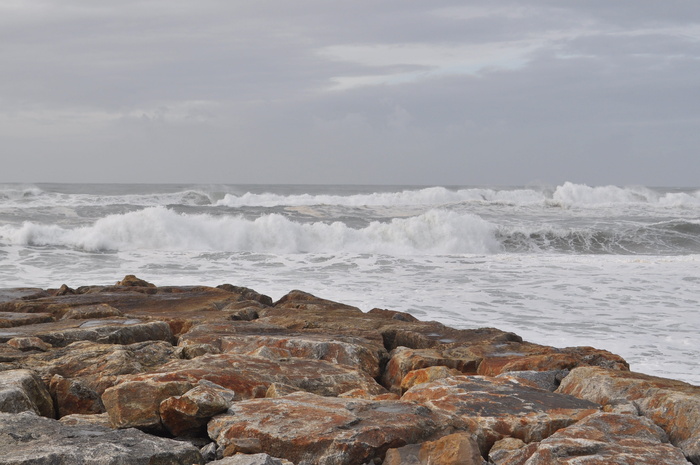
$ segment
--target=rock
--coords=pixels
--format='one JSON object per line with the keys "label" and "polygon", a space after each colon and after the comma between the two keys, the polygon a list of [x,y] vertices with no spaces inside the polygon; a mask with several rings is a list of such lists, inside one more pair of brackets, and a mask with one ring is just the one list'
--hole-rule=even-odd
{"label": "rock", "polygon": [[142,287],[155,288],[156,286],[154,284],[146,282],[145,280],[140,279],[133,275],[127,275],[120,281],[116,283],[116,286],[121,286]]}
{"label": "rock", "polygon": [[221,339],[221,351],[227,353],[233,353],[252,354],[261,348],[268,348],[285,351],[281,356],[324,360],[336,364],[341,364],[361,370],[375,378],[380,375],[381,361],[386,360],[387,356],[386,350],[382,347],[373,347],[369,341],[359,338],[341,337],[330,340],[327,336],[312,334],[293,334],[267,335],[252,335],[226,336]]}
{"label": "rock", "polygon": [[366,400],[322,397],[313,394],[300,392],[274,399],[256,399],[234,403],[228,413],[213,417],[208,426],[208,435],[220,445],[237,438],[254,438],[259,440],[265,453],[289,460],[298,465],[350,465],[361,464],[373,459],[382,457],[388,449],[427,439],[442,429],[442,418],[423,406],[397,401],[386,401],[378,402]]}
{"label": "rock", "polygon": [[111,428],[111,423],[108,415],[105,411],[104,413],[94,414],[72,414],[64,416],[59,419],[60,423],[67,425],[88,427],[94,425],[106,428]]}
{"label": "rock", "polygon": [[164,430],[160,416],[160,403],[170,397],[182,395],[194,387],[194,383],[181,380],[170,381],[147,379],[122,382],[116,386],[106,389],[102,396],[102,400],[108,414],[113,428],[137,428],[150,432],[160,432]]}
{"label": "rock", "polygon": [[49,344],[36,337],[17,337],[9,340],[7,342],[8,345],[24,352],[33,351],[38,351],[45,352],[53,347]]}
{"label": "rock", "polygon": [[215,415],[226,411],[233,402],[235,396],[234,392],[205,380],[200,380],[198,385],[181,396],[170,397],[162,401],[159,406],[160,418],[167,430],[175,436],[191,436],[204,435],[207,422]]}
{"label": "rock", "polygon": [[550,392],[515,383],[508,380],[478,376],[458,376],[417,385],[407,391],[402,397],[402,401],[417,402],[451,418],[451,423],[454,427],[468,431],[478,440],[482,453],[486,454],[495,441],[508,436],[519,438],[525,442],[540,441],[556,431],[600,410],[600,405],[570,396]]}
{"label": "rock", "polygon": [[91,414],[105,412],[101,399],[102,392],[116,382],[118,375],[135,374],[160,366],[171,360],[175,359],[174,348],[171,344],[161,341],[148,341],[126,345],[114,344],[99,344],[82,341],[44,353],[31,355],[23,361],[23,365],[36,371],[49,386],[56,405],[59,417],[77,413]]}
{"label": "rock", "polygon": [[589,465],[629,464],[660,465],[684,465],[688,464],[680,450],[667,443],[665,432],[647,418],[616,414],[596,413],[571,426],[560,430],[540,442],[532,443],[509,454],[500,455],[491,461],[497,465],[548,465],[582,463]]}
{"label": "rock", "polygon": [[124,316],[122,312],[108,304],[96,304],[94,305],[88,305],[72,307],[62,315],[61,319],[72,319],[81,320],[86,319],[107,318],[120,317]]}
{"label": "rock", "polygon": [[461,371],[441,365],[439,366],[432,366],[425,368],[409,371],[401,381],[400,390],[401,394],[405,393],[407,390],[416,385],[450,377],[463,375]]}
{"label": "rock", "polygon": [[633,403],[641,414],[649,418],[667,433],[671,443],[682,450],[688,460],[695,464],[700,464],[700,387],[678,381],[631,372],[623,372],[594,367],[581,367],[573,370],[563,381],[558,391],[605,405],[609,405]]}
{"label": "rock", "polygon": [[383,465],[407,465],[411,464],[422,465],[481,465],[485,463],[480,454],[478,443],[467,433],[455,433],[441,438],[437,440],[405,446],[397,449],[390,449],[387,453]]}
{"label": "rock", "polygon": [[507,459],[516,451],[522,448],[526,445],[522,440],[510,437],[507,437],[495,442],[488,453],[489,463],[496,464],[505,464]]}
{"label": "rock", "polygon": [[496,377],[500,378],[504,378],[519,382],[523,382],[539,388],[554,392],[559,386],[562,380],[569,372],[569,370],[554,370],[550,371],[514,371],[502,373]]}
{"label": "rock", "polygon": [[54,320],[53,314],[45,313],[28,313],[6,312],[0,312],[0,328],[10,328],[27,325],[50,322]]}
{"label": "rock", "polygon": [[29,411],[42,416],[53,418],[55,414],[52,399],[46,387],[37,374],[29,370],[9,370],[0,372],[0,412],[15,413]]}
{"label": "rock", "polygon": [[233,456],[210,462],[211,465],[295,465],[291,462],[283,459],[275,458],[263,453],[258,454],[253,454],[249,455],[245,454],[238,454]]}
{"label": "rock", "polygon": [[468,353],[454,353],[458,351],[443,351],[436,349],[412,349],[405,347],[398,347],[390,352],[390,359],[382,377],[382,383],[389,391],[400,393],[402,382],[409,372],[419,369],[434,366],[440,366],[454,369],[462,373],[467,373],[476,374],[481,359],[475,357]]}
{"label": "rock", "polygon": [[50,381],[49,388],[52,396],[56,401],[57,418],[61,418],[66,415],[79,414],[97,414],[105,412],[105,409],[101,399],[100,395],[85,382],[80,379],[68,379],[58,375],[54,375]]}
{"label": "rock", "polygon": [[206,380],[235,392],[236,400],[264,397],[272,383],[281,383],[321,395],[334,396],[357,387],[363,388],[373,395],[387,392],[368,375],[345,366],[318,360],[295,358],[276,360],[237,354],[203,355],[193,360],[178,360],[159,367],[150,373],[122,376],[116,385],[106,390],[102,399],[115,427],[136,427],[149,430],[161,428],[159,409],[160,403],[168,397],[182,395],[201,380]]}
{"label": "rock", "polygon": [[16,337],[37,337],[43,341],[56,347],[62,347],[78,341],[90,341],[99,343],[122,344],[129,344],[138,342],[159,340],[173,342],[173,335],[168,324],[162,321],[146,322],[136,319],[110,319],[108,320],[63,320],[50,323],[35,324],[16,327],[7,332],[0,332],[0,342],[5,342]]}
{"label": "rock", "polygon": [[94,425],[89,427],[64,425],[58,421],[37,416],[29,413],[13,414],[0,413],[0,465],[36,464],[67,465],[81,464],[90,465],[139,465],[143,464],[160,465],[191,465],[204,463],[198,449],[189,444],[168,439],[151,436],[134,429],[116,431]]}

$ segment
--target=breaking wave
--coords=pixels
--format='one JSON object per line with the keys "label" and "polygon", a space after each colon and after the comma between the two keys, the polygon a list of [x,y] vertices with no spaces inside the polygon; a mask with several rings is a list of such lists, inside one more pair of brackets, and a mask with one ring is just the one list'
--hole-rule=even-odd
{"label": "breaking wave", "polygon": [[500,246],[495,237],[495,227],[477,216],[438,210],[432,210],[416,217],[396,219],[386,222],[373,222],[363,229],[353,229],[340,222],[297,223],[277,214],[264,215],[254,220],[246,219],[239,216],[212,216],[204,214],[180,214],[163,207],[150,207],[139,211],[105,217],[88,226],[72,228],[26,222],[20,226],[0,226],[0,241],[15,245],[67,247],[88,251],[111,251],[141,249],[158,250],[189,250],[244,251],[277,253],[340,252],[400,254],[471,253],[483,254],[497,252]]}

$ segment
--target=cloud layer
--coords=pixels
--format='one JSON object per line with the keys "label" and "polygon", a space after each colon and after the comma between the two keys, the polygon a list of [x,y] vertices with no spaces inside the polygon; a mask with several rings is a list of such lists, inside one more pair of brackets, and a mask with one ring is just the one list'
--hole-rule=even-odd
{"label": "cloud layer", "polygon": [[577,182],[596,184],[698,185],[700,169],[700,9],[689,1],[536,1],[475,2],[401,0],[342,2],[307,0],[291,2],[255,1],[78,1],[5,0],[0,5],[0,129],[4,165],[0,181],[286,183],[511,184]]}

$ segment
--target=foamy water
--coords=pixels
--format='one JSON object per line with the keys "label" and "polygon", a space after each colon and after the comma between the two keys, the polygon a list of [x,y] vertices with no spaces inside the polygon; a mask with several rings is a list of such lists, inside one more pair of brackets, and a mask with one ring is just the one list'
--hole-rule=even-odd
{"label": "foamy water", "polygon": [[366,309],[378,307],[407,311],[422,319],[437,320],[459,328],[490,326],[514,332],[530,341],[559,347],[585,345],[608,349],[625,357],[636,371],[681,379],[700,385],[700,356],[698,303],[700,299],[700,192],[696,189],[672,190],[607,186],[595,187],[566,183],[560,186],[529,188],[415,188],[332,186],[109,186],[72,185],[0,186],[0,280],[2,287],[109,284],[130,273],[160,285],[217,284],[226,283],[251,287],[276,299],[295,288]]}

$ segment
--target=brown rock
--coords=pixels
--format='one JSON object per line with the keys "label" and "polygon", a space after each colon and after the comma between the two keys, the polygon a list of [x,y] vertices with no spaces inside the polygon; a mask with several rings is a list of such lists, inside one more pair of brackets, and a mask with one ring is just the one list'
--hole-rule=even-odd
{"label": "brown rock", "polygon": [[498,465],[549,465],[583,463],[593,465],[625,464],[648,465],[688,465],[680,450],[668,444],[666,436],[662,429],[646,418],[614,414],[598,413],[589,416],[576,424],[560,430],[539,443],[533,443],[509,454],[504,454],[492,462]]}
{"label": "brown rock", "polygon": [[140,279],[133,275],[127,275],[120,281],[115,284],[118,286],[145,287],[149,287],[152,288],[156,287],[154,284],[146,282],[145,280]]}
{"label": "brown rock", "polygon": [[226,411],[233,402],[235,396],[234,392],[201,379],[198,385],[181,396],[170,397],[162,401],[159,407],[160,418],[167,430],[175,436],[196,436],[205,433],[207,423],[211,417]]}
{"label": "brown rock", "polygon": [[681,449],[689,461],[700,465],[700,387],[678,381],[631,372],[623,372],[594,367],[580,367],[572,371],[563,381],[558,391],[605,405],[634,402],[640,413],[649,418],[666,432],[672,444]]}
{"label": "brown rock", "polygon": [[410,464],[423,465],[481,465],[485,463],[480,454],[478,444],[468,433],[455,433],[436,440],[389,450],[382,465],[406,465]]}
{"label": "brown rock", "polygon": [[72,414],[61,417],[59,420],[62,424],[76,426],[98,426],[106,428],[111,428],[111,423],[108,414],[105,412],[98,414]]}
{"label": "brown rock", "polygon": [[52,346],[49,344],[36,337],[16,337],[18,338],[13,338],[7,341],[8,345],[22,351],[39,351],[44,352],[50,349]]}
{"label": "brown rock", "polygon": [[410,442],[418,442],[441,430],[441,418],[425,407],[398,401],[375,402],[367,400],[320,397],[309,393],[296,393],[275,399],[256,399],[235,403],[227,413],[213,418],[208,425],[209,436],[220,445],[237,438],[255,438],[259,440],[265,453],[292,461],[298,465],[348,465],[361,464],[373,459],[382,457],[388,449],[402,446]]}
{"label": "brown rock", "polygon": [[402,380],[400,386],[401,394],[405,393],[407,390],[416,385],[450,377],[463,375],[461,374],[463,373],[456,369],[443,366],[430,366],[430,367],[409,371]]}
{"label": "brown rock", "polygon": [[49,389],[55,402],[58,418],[68,415],[77,414],[97,414],[105,412],[104,406],[100,396],[95,390],[84,381],[80,379],[67,379],[59,375],[54,375],[50,382]]}
{"label": "brown rock", "polygon": [[481,360],[465,351],[458,352],[454,350],[422,349],[412,349],[405,347],[398,347],[390,352],[390,358],[382,378],[382,384],[388,389],[393,392],[401,392],[401,383],[408,373],[415,370],[433,366],[440,366],[454,369],[462,373],[467,373],[476,374],[477,369]]}
{"label": "brown rock", "polygon": [[[54,320],[53,314],[45,313],[28,313],[6,312],[0,312],[0,328],[10,328],[27,325],[50,322]],[[8,332],[2,332],[0,335],[1,336]],[[6,340],[11,339],[6,336]]]}
{"label": "brown rock", "polygon": [[253,354],[262,347],[281,351],[276,357],[295,357],[322,360],[337,364],[342,364],[363,371],[374,378],[380,376],[380,365],[382,360],[387,358],[387,354],[384,348],[374,346],[368,341],[360,338],[342,337],[330,339],[326,336],[314,334],[283,334],[279,335],[251,335],[229,336],[223,337],[221,341],[221,348],[223,352],[248,354]]}
{"label": "brown rock", "polygon": [[0,372],[0,412],[15,413],[29,411],[41,416],[52,418],[54,417],[54,408],[52,400],[47,388],[37,374],[29,370],[10,370]]}
{"label": "brown rock", "polygon": [[128,344],[145,341],[161,340],[171,342],[173,341],[173,335],[168,324],[160,321],[146,322],[136,319],[117,319],[101,320],[62,320],[49,323],[33,324],[13,328],[9,331],[0,332],[0,342],[6,342],[13,338],[20,337],[37,337],[47,343],[57,347],[62,347],[77,341],[90,341],[99,343],[122,344]]}
{"label": "brown rock", "polygon": [[402,401],[418,402],[451,418],[451,424],[460,429],[464,429],[475,435],[484,454],[488,451],[495,441],[508,436],[515,437],[527,442],[538,441],[549,436],[558,429],[569,425],[599,410],[600,406],[591,402],[522,385],[503,379],[489,378],[478,376],[458,376],[415,386],[402,395]]}
{"label": "brown rock", "polygon": [[507,437],[495,442],[488,453],[489,463],[498,464],[505,464],[507,459],[516,451],[526,446],[526,445],[522,440],[515,438]]}
{"label": "brown rock", "polygon": [[158,432],[163,430],[160,415],[160,403],[170,397],[179,396],[193,388],[195,384],[185,381],[170,381],[145,379],[136,381],[125,381],[113,387],[106,389],[102,396],[102,400],[108,414],[113,428],[129,428],[134,427],[147,431]]}
{"label": "brown rock", "polygon": [[122,312],[108,304],[95,304],[93,305],[88,305],[72,307],[63,314],[61,318],[64,319],[75,319],[79,320],[86,319],[109,318],[116,317],[120,317],[124,316]]}

